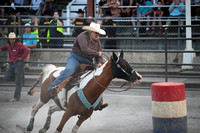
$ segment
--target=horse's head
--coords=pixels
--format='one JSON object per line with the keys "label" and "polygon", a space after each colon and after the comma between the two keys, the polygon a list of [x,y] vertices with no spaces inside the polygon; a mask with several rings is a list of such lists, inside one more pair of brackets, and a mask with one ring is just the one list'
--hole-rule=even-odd
{"label": "horse's head", "polygon": [[113,52],[112,61],[112,71],[113,75],[115,78],[119,78],[124,79],[131,82],[135,82],[136,80],[140,80],[141,78],[137,72],[133,69],[127,61],[123,59],[123,50],[122,50],[119,57]]}

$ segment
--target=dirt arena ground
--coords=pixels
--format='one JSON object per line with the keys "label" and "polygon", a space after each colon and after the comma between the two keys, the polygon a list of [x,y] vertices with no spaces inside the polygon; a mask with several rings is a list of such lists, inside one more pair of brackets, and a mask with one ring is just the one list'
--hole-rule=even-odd
{"label": "dirt arena ground", "polygon": [[[109,106],[101,112],[99,111],[94,112],[90,119],[85,121],[79,129],[79,133],[142,133],[153,133],[152,119],[151,90],[149,89],[143,89],[141,90],[137,89],[133,89],[125,92],[111,92],[106,90],[103,95],[105,103],[109,103]],[[6,88],[1,89],[0,98],[0,133],[20,133],[20,130],[16,129],[16,125],[26,128],[28,124],[30,117],[31,109],[39,97],[39,91],[33,96],[29,96],[25,93],[27,89],[23,89],[21,101],[17,102],[9,102],[9,98],[12,98],[13,94],[12,88]],[[187,109],[188,113],[187,117],[188,123],[188,133],[200,133],[200,91],[186,91],[187,103]],[[48,107],[54,103],[51,101],[39,110],[35,118],[34,131],[33,129],[32,133],[37,133],[43,126],[45,122],[47,114]],[[53,113],[51,126],[47,133],[53,133],[58,125],[64,111]],[[70,119],[66,124],[63,129],[63,133],[70,133],[77,120],[77,116]]]}

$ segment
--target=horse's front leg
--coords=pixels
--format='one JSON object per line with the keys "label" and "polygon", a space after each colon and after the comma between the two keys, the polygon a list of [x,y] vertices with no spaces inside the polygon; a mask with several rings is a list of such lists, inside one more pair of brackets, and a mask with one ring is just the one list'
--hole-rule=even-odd
{"label": "horse's front leg", "polygon": [[82,123],[86,120],[92,115],[93,111],[93,109],[89,110],[85,115],[80,116],[75,126],[73,127],[72,132],[73,133],[77,133],[78,130]]}
{"label": "horse's front leg", "polygon": [[46,132],[50,127],[51,120],[51,116],[54,112],[59,111],[61,111],[60,107],[56,105],[52,105],[54,106],[50,106],[49,109],[48,114],[44,127],[41,129],[40,129],[39,133],[46,133]]}
{"label": "horse's front leg", "polygon": [[56,131],[53,133],[60,133],[62,130],[65,124],[69,119],[69,118],[73,116],[74,114],[70,108],[67,108],[67,109],[64,114],[58,126]]}
{"label": "horse's front leg", "polygon": [[34,118],[39,109],[46,103],[41,102],[41,100],[39,99],[36,104],[32,107],[31,118],[28,125],[26,130],[28,131],[32,131],[33,130],[34,122]]}

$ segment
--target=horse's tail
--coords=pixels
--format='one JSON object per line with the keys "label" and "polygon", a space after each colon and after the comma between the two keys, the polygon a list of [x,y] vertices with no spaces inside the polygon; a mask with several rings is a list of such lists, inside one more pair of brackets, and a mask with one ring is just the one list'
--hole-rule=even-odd
{"label": "horse's tail", "polygon": [[27,93],[29,95],[33,96],[36,90],[36,86],[39,82],[40,81],[44,78],[49,71],[56,69],[56,66],[51,64],[49,64],[45,66],[40,74],[40,75],[36,81],[34,83],[31,88]]}

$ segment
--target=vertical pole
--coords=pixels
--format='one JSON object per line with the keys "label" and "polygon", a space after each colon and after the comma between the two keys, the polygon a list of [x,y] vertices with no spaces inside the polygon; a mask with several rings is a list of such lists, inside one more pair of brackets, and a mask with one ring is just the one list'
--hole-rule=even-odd
{"label": "vertical pole", "polygon": [[88,10],[87,15],[88,16],[94,17],[94,2],[95,4],[94,0],[87,0],[87,6]]}
{"label": "vertical pole", "polygon": [[[186,0],[186,26],[191,26],[191,0]],[[186,64],[192,64],[193,56],[194,58],[194,53],[183,53],[183,63]],[[194,50],[192,48],[192,40],[186,40],[186,47],[185,51],[190,51]],[[192,37],[191,27],[186,27],[186,39],[187,39]],[[190,69],[194,68],[191,66],[187,66],[189,65],[185,66],[183,64],[182,69]]]}
{"label": "vertical pole", "polygon": [[[67,6],[67,26],[70,26],[70,18],[71,20],[70,11],[71,5],[69,6]],[[70,32],[70,28],[67,27],[67,33],[69,36]]]}
{"label": "vertical pole", "polygon": [[[139,20],[140,22],[139,13],[139,4],[137,4],[137,26],[139,26]],[[139,37],[139,28],[137,28],[137,31],[136,36]]]}
{"label": "vertical pole", "polygon": [[169,58],[167,58],[168,54],[168,50],[166,49],[168,49],[167,40],[167,30],[165,27],[165,82],[168,82],[168,63],[167,59]]}

